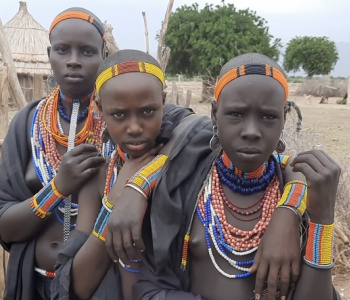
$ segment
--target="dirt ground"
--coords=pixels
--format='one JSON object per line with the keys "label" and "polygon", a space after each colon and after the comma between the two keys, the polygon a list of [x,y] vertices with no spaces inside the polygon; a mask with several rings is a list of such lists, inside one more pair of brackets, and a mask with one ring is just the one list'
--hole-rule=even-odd
{"label": "dirt ground", "polygon": [[[294,101],[300,107],[303,117],[301,134],[308,133],[312,138],[309,142],[310,148],[323,149],[338,161],[345,170],[349,170],[350,164],[350,104],[346,105],[337,105],[335,101],[339,98],[330,98],[328,104],[319,104],[320,98],[311,98],[311,101],[304,98],[306,97],[299,97],[291,96],[289,100]],[[199,103],[201,88],[201,83],[197,82],[183,82],[177,84],[179,89],[184,91],[185,95],[187,90],[192,90],[192,97],[191,106],[198,114],[210,114],[210,103]],[[346,270],[341,270],[337,269],[333,276],[334,284],[341,295],[343,300],[350,300],[350,269]],[[0,290],[2,286],[2,273],[0,269]],[[10,118],[14,115],[14,111],[9,112]],[[168,84],[168,91],[171,92],[171,84]],[[1,259],[0,266],[2,268]]]}

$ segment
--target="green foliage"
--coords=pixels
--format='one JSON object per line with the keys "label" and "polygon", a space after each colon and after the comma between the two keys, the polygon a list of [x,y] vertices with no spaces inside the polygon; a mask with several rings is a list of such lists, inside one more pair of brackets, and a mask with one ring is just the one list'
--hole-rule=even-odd
{"label": "green foliage", "polygon": [[340,99],[335,102],[338,104],[346,105],[347,103],[347,99]]}
{"label": "green foliage", "polygon": [[207,4],[201,11],[197,3],[190,6],[185,5],[177,9],[171,16],[165,41],[165,44],[171,48],[171,54],[166,73],[175,74],[179,73],[191,75],[208,75],[214,77],[218,75],[222,65],[235,56],[249,52],[259,52],[278,60],[280,44],[280,39],[275,39],[269,34],[269,30],[264,19],[256,15],[256,13],[247,9],[245,10],[237,10],[233,4],[212,6]]}
{"label": "green foliage", "polygon": [[292,39],[287,46],[284,58],[284,69],[287,71],[296,71],[303,69],[310,78],[314,75],[322,75],[330,73],[334,66],[338,60],[338,53],[334,42],[329,40],[327,37],[297,37]]}

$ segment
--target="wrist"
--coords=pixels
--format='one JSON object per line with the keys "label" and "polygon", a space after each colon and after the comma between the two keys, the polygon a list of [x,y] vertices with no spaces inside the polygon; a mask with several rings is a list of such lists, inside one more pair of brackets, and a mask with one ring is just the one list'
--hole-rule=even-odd
{"label": "wrist", "polygon": [[312,213],[308,212],[309,218],[311,222],[319,224],[329,225],[334,223],[334,215],[329,215],[321,216],[313,215]]}
{"label": "wrist", "polygon": [[[67,198],[70,194],[71,196],[71,192],[64,188],[65,186],[66,185],[62,183],[59,175],[57,175],[53,178],[52,182],[59,194],[64,195],[65,198]],[[67,194],[68,196],[66,196]]]}

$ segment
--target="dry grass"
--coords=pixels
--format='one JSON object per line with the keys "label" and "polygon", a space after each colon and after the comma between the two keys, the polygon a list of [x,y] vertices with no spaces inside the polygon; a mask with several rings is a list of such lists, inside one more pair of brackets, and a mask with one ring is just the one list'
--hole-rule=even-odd
{"label": "dry grass", "polygon": [[300,96],[305,95],[310,95],[318,97],[326,96],[327,97],[338,97],[343,98],[347,91],[347,80],[331,79],[311,79],[309,80],[305,80],[299,84],[297,90],[296,88],[295,94]]}

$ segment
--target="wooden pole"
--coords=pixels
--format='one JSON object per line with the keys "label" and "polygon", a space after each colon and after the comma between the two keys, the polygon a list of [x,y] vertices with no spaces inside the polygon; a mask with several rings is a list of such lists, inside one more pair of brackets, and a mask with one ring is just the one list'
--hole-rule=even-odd
{"label": "wooden pole", "polygon": [[6,135],[8,127],[9,120],[8,117],[8,104],[9,96],[8,75],[8,68],[6,64],[5,63],[4,67],[0,71],[0,141],[3,140]]}
{"label": "wooden pole", "polygon": [[33,94],[33,99],[30,100],[33,101],[34,101],[42,98],[43,94],[44,84],[43,80],[43,76],[40,74],[34,74],[33,81],[33,89],[34,87]]}
{"label": "wooden pole", "polygon": [[10,87],[15,97],[15,100],[17,104],[18,108],[22,108],[27,105],[27,103],[20,85],[18,79],[11,53],[10,47],[7,41],[2,23],[0,18],[0,54],[1,52],[3,62],[7,64],[8,68],[8,79]]}
{"label": "wooden pole", "polygon": [[166,35],[172,9],[174,1],[175,0],[169,0],[168,6],[166,12],[165,17],[163,22],[158,44],[157,57],[158,61],[160,64],[163,71],[164,73],[166,68],[166,67],[170,54],[170,48],[168,47],[164,47],[164,43]]}
{"label": "wooden pole", "polygon": [[187,107],[187,109],[190,105],[192,97],[192,92],[191,90],[187,90],[186,94],[186,98],[185,107]]}
{"label": "wooden pole", "polygon": [[143,10],[142,14],[143,16],[145,30],[146,46],[146,53],[150,54],[149,53],[149,37],[148,30],[147,21],[146,14]]}
{"label": "wooden pole", "polygon": [[172,82],[172,103],[175,104],[176,104],[177,100],[177,86],[175,82]]}

